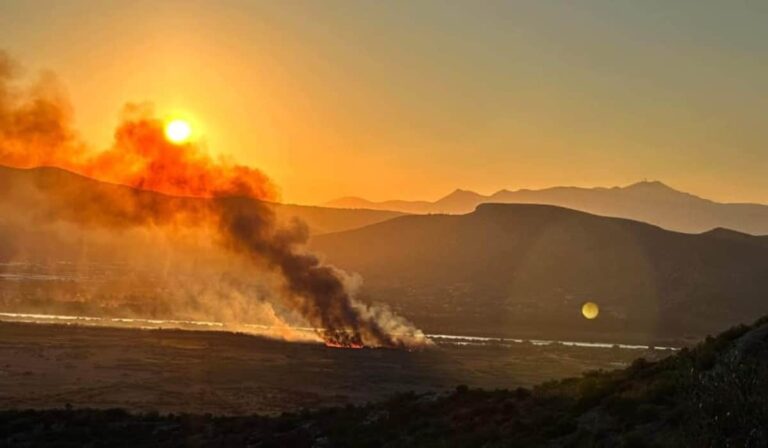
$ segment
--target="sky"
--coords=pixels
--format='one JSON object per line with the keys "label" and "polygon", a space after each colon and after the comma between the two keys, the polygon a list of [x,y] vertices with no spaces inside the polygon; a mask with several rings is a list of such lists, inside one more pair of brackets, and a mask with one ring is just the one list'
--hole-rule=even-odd
{"label": "sky", "polygon": [[258,1],[252,0],[186,1],[4,0],[0,3],[0,47],[17,60],[30,80],[43,70],[53,71],[73,102],[76,124],[84,139],[95,147],[107,147],[125,102],[152,102],[159,115],[187,118],[209,151],[264,170],[279,185],[284,202],[316,204],[350,194],[371,199],[436,199],[459,187],[488,194],[500,189],[537,188],[558,185],[599,186],[626,185],[642,179],[660,180],[676,188],[721,201],[768,203],[768,1],[503,1]]}

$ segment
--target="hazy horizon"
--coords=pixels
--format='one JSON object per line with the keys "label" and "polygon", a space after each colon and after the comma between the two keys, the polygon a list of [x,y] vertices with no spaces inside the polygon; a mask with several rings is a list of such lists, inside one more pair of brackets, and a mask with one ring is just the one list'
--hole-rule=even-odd
{"label": "hazy horizon", "polygon": [[[376,203],[382,203],[394,201],[432,202],[437,201],[460,191],[464,192],[475,193],[481,196],[489,197],[501,192],[533,191],[537,191],[560,188],[587,189],[623,189],[640,184],[661,184],[673,190],[690,194],[705,199],[710,199],[710,198],[702,196],[692,191],[684,191],[660,179],[641,179],[627,183],[611,185],[597,185],[587,184],[583,185],[561,184],[544,185],[544,186],[533,188],[523,186],[517,187],[501,187],[484,191],[480,191],[471,187],[461,186],[456,187],[437,195],[436,197],[425,197],[409,199],[402,197],[392,197],[379,200],[372,200],[368,197],[352,194],[332,198],[317,204],[309,204],[322,206],[340,199],[360,199]],[[763,205],[768,205],[768,203],[760,202],[754,204]]]}
{"label": "hazy horizon", "polygon": [[125,101],[153,101],[161,116],[184,115],[213,152],[261,169],[279,184],[284,202],[313,204],[352,194],[372,200],[435,198],[458,187],[485,192],[506,188],[539,188],[556,185],[625,185],[644,178],[660,179],[680,189],[719,201],[767,203],[768,183],[762,168],[768,165],[768,132],[761,121],[768,107],[766,91],[768,40],[766,5],[689,1],[675,3],[555,2],[387,2],[217,2],[104,2],[67,0],[43,8],[40,3],[10,0],[0,5],[0,43],[32,79],[40,69],[53,71],[72,99],[76,125],[85,141],[97,148],[107,147]]}

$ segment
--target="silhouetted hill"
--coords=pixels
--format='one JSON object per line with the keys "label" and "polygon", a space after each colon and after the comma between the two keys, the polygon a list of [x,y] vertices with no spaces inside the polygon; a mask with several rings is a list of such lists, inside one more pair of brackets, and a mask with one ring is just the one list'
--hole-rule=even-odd
{"label": "silhouetted hill", "polygon": [[307,223],[313,235],[336,232],[353,229],[384,221],[404,214],[400,212],[377,210],[353,209],[342,209],[326,207],[276,203],[273,205],[278,216],[283,220],[297,218]]}
{"label": "silhouetted hill", "polygon": [[[484,204],[468,215],[409,215],[347,232],[314,237],[313,247],[326,255],[331,263],[363,275],[366,294],[389,303],[430,333],[441,332],[493,335],[602,339],[616,342],[641,340],[648,342],[669,338],[698,337],[768,312],[768,246],[765,239],[723,229],[695,235],[674,232],[641,222],[598,216],[553,206],[509,204]],[[597,302],[601,308],[600,318],[589,322],[580,316],[580,306],[587,301]]]}
{"label": "silhouetted hill", "polygon": [[[364,226],[403,215],[400,211],[365,210],[357,209],[353,210],[334,208],[274,203],[273,207],[279,219],[287,221],[295,217],[300,219],[307,223],[312,233],[316,234],[342,231]],[[0,201],[17,191],[25,185],[30,186],[37,182],[50,183],[55,182],[63,184],[72,183],[81,183],[92,184],[94,188],[99,185],[103,188],[110,185],[90,179],[56,168],[49,167],[26,170],[11,168],[0,165]],[[119,186],[112,186],[116,188],[126,188]],[[0,226],[3,221],[0,217]]]}
{"label": "silhouetted hill", "polygon": [[752,326],[735,327],[690,349],[654,363],[640,358],[624,370],[590,372],[580,377],[545,383],[530,389],[486,391],[458,385],[453,393],[404,394],[381,403],[284,414],[276,417],[217,417],[209,415],[186,415],[130,414],[121,410],[0,411],[0,444],[7,446],[160,446],[354,447],[525,447],[542,446],[596,447],[767,446],[768,434],[765,423],[768,412],[768,323],[763,319]]}
{"label": "silhouetted hill", "polygon": [[482,203],[530,203],[555,205],[601,215],[626,218],[647,222],[672,230],[697,233],[718,227],[723,227],[757,235],[768,234],[768,205],[756,204],[719,203],[676,190],[658,181],[644,181],[624,187],[600,188],[558,187],[536,190],[521,189],[516,191],[502,190],[488,197],[469,191],[459,190],[435,202],[416,201],[412,202],[402,201],[371,202],[358,198],[349,198],[328,202],[328,206],[336,207],[407,211],[411,213],[447,213],[456,214],[469,213]]}
{"label": "silhouetted hill", "polygon": [[357,197],[344,197],[329,202],[323,205],[334,208],[357,209],[380,210],[394,210],[406,213],[425,213],[433,207],[433,203],[426,201],[417,201],[393,200],[377,202],[369,201],[365,199]]}
{"label": "silhouetted hill", "polygon": [[457,190],[433,203],[433,213],[468,213],[476,207],[469,204],[478,204],[486,201],[482,195],[468,190],[457,189]]}
{"label": "silhouetted hill", "polygon": [[725,239],[733,241],[739,241],[743,242],[768,244],[768,238],[765,236],[755,236],[745,233],[736,231],[729,229],[718,227],[702,234],[709,237]]}

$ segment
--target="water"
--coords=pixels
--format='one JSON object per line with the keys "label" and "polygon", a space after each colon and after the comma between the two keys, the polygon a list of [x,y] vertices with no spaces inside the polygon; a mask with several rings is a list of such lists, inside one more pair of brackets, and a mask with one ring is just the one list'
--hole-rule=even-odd
{"label": "water", "polygon": [[[232,326],[221,322],[188,320],[102,317],[23,313],[14,313],[0,312],[0,321],[36,323],[61,323],[79,325],[90,325],[116,327],[126,327],[148,329],[171,329],[241,331],[264,335],[274,334],[277,328],[265,325],[247,324]],[[651,349],[648,345],[555,340],[504,338],[440,334],[428,334],[427,336],[438,345],[469,346],[507,346],[527,343],[537,346],[544,346],[558,344],[566,346],[603,349],[615,347],[634,350],[646,350]],[[291,331],[304,334],[310,339],[314,336],[316,329],[309,327],[290,327]],[[652,346],[657,350],[677,351],[680,347],[662,346]]]}

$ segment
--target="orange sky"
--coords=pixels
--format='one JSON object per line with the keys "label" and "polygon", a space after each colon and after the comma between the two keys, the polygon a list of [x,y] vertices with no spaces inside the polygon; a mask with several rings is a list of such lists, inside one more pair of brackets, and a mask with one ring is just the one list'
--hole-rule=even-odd
{"label": "orange sky", "polygon": [[760,4],[738,7],[720,2],[698,1],[634,5],[599,2],[345,2],[167,1],[108,2],[80,0],[50,2],[10,0],[0,4],[0,46],[22,63],[31,77],[40,69],[54,70],[71,97],[83,137],[95,146],[107,146],[125,101],[152,101],[162,115],[184,115],[196,125],[196,134],[207,141],[209,150],[261,168],[281,187],[285,201],[316,204],[347,194],[375,199],[434,199],[458,187],[489,193],[502,188],[626,184],[645,178],[662,180],[678,188],[720,200],[768,202],[768,127],[764,123],[768,110],[768,30],[768,8]]}

